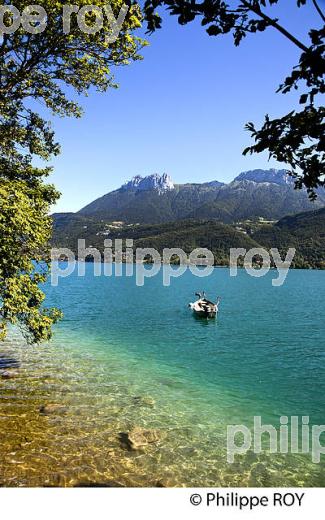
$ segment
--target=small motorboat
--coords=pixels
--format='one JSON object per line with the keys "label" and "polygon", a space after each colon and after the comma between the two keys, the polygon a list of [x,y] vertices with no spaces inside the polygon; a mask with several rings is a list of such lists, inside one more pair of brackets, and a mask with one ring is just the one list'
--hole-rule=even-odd
{"label": "small motorboat", "polygon": [[196,293],[199,299],[193,303],[190,303],[189,306],[192,310],[195,315],[199,317],[208,318],[215,318],[219,310],[220,297],[218,297],[216,303],[209,301],[206,297],[204,292],[200,293]]}

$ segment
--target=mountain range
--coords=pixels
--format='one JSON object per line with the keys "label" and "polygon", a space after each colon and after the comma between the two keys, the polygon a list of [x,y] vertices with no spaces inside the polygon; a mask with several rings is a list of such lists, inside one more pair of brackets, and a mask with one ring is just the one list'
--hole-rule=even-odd
{"label": "mountain range", "polygon": [[294,179],[288,175],[287,170],[272,170],[256,170],[244,172],[228,184],[217,181],[202,183],[175,184],[167,174],[160,175],[156,174],[145,177],[137,176],[119,188],[92,202],[78,212],[79,215],[109,221],[122,221],[129,224],[155,224],[187,219],[215,219],[224,223],[232,223],[240,220],[261,217],[270,220],[277,220],[287,215],[319,208],[325,206],[325,190],[320,190],[316,203],[310,202],[306,190],[294,190]]}
{"label": "mountain range", "polygon": [[242,173],[228,185],[215,181],[209,183],[176,185],[168,175],[143,177],[137,176],[117,190],[106,195],[76,213],[58,213],[53,215],[54,228],[52,244],[56,247],[67,247],[77,253],[78,238],[85,239],[87,247],[93,246],[103,253],[104,239],[133,239],[135,248],[142,247],[154,248],[160,252],[167,247],[178,247],[189,253],[199,246],[212,250],[217,265],[229,265],[229,248],[238,247],[249,249],[254,247],[277,248],[285,255],[289,247],[294,247],[297,252],[292,267],[325,268],[325,200],[324,191],[319,190],[317,200],[314,204],[309,200],[306,192],[294,190],[294,182],[285,170],[256,170]]}

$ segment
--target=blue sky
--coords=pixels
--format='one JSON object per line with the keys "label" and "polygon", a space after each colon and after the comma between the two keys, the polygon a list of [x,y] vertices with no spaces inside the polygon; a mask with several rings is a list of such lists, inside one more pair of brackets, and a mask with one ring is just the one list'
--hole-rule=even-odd
{"label": "blue sky", "polygon": [[[103,94],[91,93],[87,99],[80,99],[85,111],[84,117],[80,120],[56,118],[53,125],[62,148],[62,154],[52,162],[55,171],[51,178],[63,195],[53,211],[76,211],[96,198],[118,187],[133,176],[168,172],[176,183],[218,180],[228,182],[242,171],[257,168],[280,167],[278,163],[268,160],[267,155],[242,156],[242,150],[251,142],[249,134],[244,129],[245,122],[252,121],[259,125],[267,112],[272,116],[282,115],[296,105],[297,95],[274,94],[278,86],[298,60],[301,52],[273,28],[262,34],[249,36],[238,49],[233,44],[231,37],[210,38],[197,22],[181,28],[176,19],[165,14],[163,29],[149,37],[150,46],[143,50],[144,60],[128,67],[116,68],[115,75],[121,88]],[[320,26],[320,19],[311,5],[297,9],[294,0],[287,0],[284,7],[273,7],[272,11],[286,28],[306,41],[309,28]]]}

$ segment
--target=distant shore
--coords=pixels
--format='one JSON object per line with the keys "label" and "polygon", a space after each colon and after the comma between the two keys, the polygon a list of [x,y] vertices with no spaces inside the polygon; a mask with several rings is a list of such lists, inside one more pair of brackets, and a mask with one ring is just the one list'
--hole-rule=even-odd
{"label": "distant shore", "polygon": [[[94,264],[99,263],[101,264],[124,265],[130,264],[135,265],[143,265],[148,266],[153,265],[156,263],[148,261],[141,263],[135,261],[131,262],[121,261],[123,262],[118,262],[114,260],[111,262],[107,262],[102,258],[101,262],[97,261],[92,258],[86,258],[86,260],[81,260],[76,257],[76,261],[82,263],[87,263]],[[290,266],[289,270],[312,270],[321,271],[325,270],[325,263],[324,266],[300,265],[294,265]],[[210,267],[217,268],[226,268],[230,269],[229,261],[228,263],[217,263]],[[165,265],[176,266],[185,265],[189,266],[190,265],[194,266],[196,264],[181,264],[178,262],[172,262]],[[61,263],[69,263],[69,259],[67,258],[60,258],[58,261]],[[243,263],[238,262],[237,269],[245,269]],[[254,264],[253,267],[257,269],[262,267],[258,264]],[[270,269],[272,270],[277,269],[276,265],[271,265]],[[203,265],[201,266],[197,266],[203,268],[207,266]],[[161,265],[164,265],[164,261],[161,261]]]}

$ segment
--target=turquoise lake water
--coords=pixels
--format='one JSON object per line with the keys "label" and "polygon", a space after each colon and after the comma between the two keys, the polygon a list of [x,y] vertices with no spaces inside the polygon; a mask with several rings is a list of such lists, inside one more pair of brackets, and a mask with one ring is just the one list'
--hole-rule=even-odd
{"label": "turquoise lake water", "polygon": [[[15,418],[11,428],[19,430],[19,414],[32,407],[31,419],[24,422],[28,438],[34,435],[36,439],[15,452],[16,470],[9,466],[12,440],[8,426],[4,444],[6,448],[2,472],[4,484],[17,485],[74,485],[111,482],[123,485],[244,486],[325,485],[324,461],[318,464],[311,463],[311,455],[255,453],[251,449],[247,454],[236,457],[233,465],[226,462],[226,425],[242,424],[252,429],[254,416],[261,416],[263,424],[271,424],[279,428],[280,416],[309,416],[311,424],[325,424],[325,273],[317,271],[290,271],[283,287],[272,287],[272,279],[278,277],[275,270],[263,278],[253,278],[240,269],[237,277],[231,278],[228,269],[218,268],[208,278],[197,278],[188,271],[181,277],[173,279],[170,287],[163,287],[161,274],[146,280],[143,287],[136,287],[135,277],[94,277],[92,264],[86,264],[86,277],[78,278],[75,274],[60,280],[58,288],[48,287],[48,302],[64,310],[64,320],[56,327],[54,339],[48,347],[24,347],[18,339],[11,340],[10,352],[20,360],[21,374],[17,379],[2,383],[2,406],[8,411],[12,405],[9,397],[15,394]],[[126,450],[121,444],[119,435],[135,426],[156,429],[163,434],[161,441],[136,452]],[[218,320],[197,320],[187,307],[197,290],[204,290],[211,299],[222,296]],[[40,418],[36,408],[45,401],[67,406],[64,414]]]}

